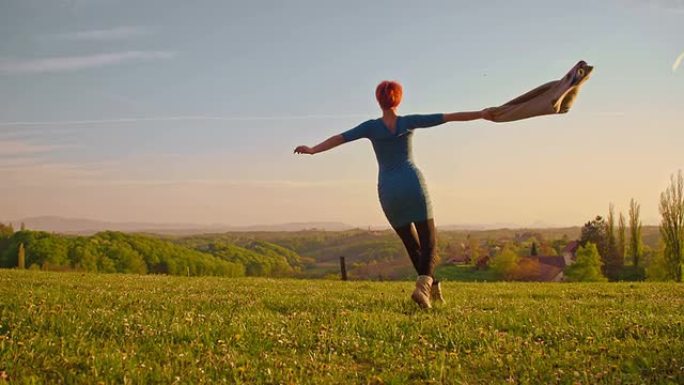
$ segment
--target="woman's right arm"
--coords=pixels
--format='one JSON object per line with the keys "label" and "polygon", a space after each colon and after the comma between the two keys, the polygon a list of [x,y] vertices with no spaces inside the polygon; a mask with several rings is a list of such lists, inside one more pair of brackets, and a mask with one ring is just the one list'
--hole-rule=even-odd
{"label": "woman's right arm", "polygon": [[335,135],[313,147],[303,146],[298,146],[293,152],[300,154],[308,154],[312,155],[318,153],[326,151],[347,142],[353,141],[361,138],[368,137],[369,121],[361,124],[341,134]]}
{"label": "woman's right arm", "polygon": [[341,135],[335,135],[329,138],[313,147],[309,147],[304,145],[301,145],[295,148],[294,153],[303,154],[308,154],[312,155],[318,153],[323,152],[338,146],[344,143],[345,141],[344,137],[340,134]]}

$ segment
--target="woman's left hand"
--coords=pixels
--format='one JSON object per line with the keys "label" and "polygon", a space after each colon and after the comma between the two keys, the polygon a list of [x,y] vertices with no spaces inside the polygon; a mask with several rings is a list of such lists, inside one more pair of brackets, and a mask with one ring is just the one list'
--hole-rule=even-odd
{"label": "woman's left hand", "polygon": [[308,154],[313,155],[314,153],[313,149],[307,146],[303,145],[302,145],[295,148],[294,153],[301,154]]}

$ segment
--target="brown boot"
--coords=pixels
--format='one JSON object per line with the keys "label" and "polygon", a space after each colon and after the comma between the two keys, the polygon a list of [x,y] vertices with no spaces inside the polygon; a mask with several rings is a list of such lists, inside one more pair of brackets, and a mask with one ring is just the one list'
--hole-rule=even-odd
{"label": "brown boot", "polygon": [[446,304],[441,290],[441,282],[437,281],[433,281],[431,288],[431,300],[434,302],[438,302],[442,304]]}
{"label": "brown boot", "polygon": [[418,304],[422,309],[431,308],[431,302],[430,298],[433,279],[432,277],[425,275],[419,275],[416,282],[416,287],[411,296],[412,300]]}

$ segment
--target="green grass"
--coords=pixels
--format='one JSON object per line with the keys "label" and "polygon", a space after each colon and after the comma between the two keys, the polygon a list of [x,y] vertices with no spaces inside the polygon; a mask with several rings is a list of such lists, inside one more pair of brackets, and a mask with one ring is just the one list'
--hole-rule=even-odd
{"label": "green grass", "polygon": [[475,270],[474,265],[439,265],[436,270],[435,277],[440,280],[466,282],[493,282],[499,280],[495,273],[492,269],[480,270]]}
{"label": "green grass", "polygon": [[59,273],[0,270],[0,369],[12,384],[31,383],[278,383],[317,384],[334,383],[389,384],[420,383],[483,384],[512,383],[551,384],[684,383],[684,285],[639,283],[583,284],[520,283],[445,283],[447,305],[420,312],[408,298],[412,282],[345,282],[243,278],[237,279]]}

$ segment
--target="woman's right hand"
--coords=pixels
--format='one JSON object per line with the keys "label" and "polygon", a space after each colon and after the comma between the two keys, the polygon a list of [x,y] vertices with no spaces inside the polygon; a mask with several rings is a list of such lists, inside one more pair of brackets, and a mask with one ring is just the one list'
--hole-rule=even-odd
{"label": "woman's right hand", "polygon": [[294,153],[301,154],[306,154],[313,155],[314,153],[313,149],[309,147],[304,145],[299,145],[301,146],[296,147],[294,151]]}

